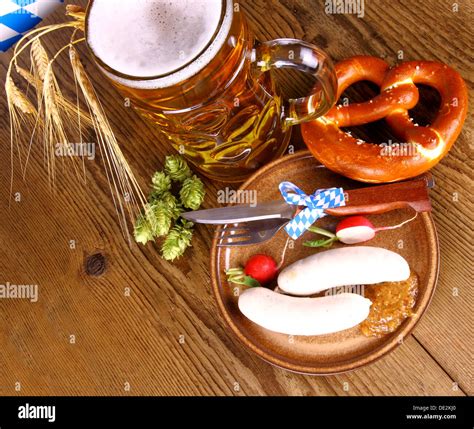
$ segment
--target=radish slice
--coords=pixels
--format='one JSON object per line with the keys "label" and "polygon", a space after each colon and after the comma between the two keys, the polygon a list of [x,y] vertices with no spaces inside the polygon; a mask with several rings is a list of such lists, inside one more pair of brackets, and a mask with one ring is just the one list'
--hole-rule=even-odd
{"label": "radish slice", "polygon": [[371,240],[379,231],[392,230],[401,227],[417,218],[418,213],[415,212],[414,216],[396,225],[387,226],[375,228],[369,220],[362,216],[351,216],[339,222],[336,228],[336,234],[321,228],[313,226],[308,227],[308,231],[324,236],[329,238],[305,241],[302,245],[315,248],[318,247],[330,247],[334,242],[339,241],[345,244],[353,244],[365,242]]}
{"label": "radish slice", "polygon": [[376,233],[376,229],[368,219],[362,216],[351,216],[339,222],[336,229],[336,236],[342,243],[349,244],[361,243],[372,239]]}

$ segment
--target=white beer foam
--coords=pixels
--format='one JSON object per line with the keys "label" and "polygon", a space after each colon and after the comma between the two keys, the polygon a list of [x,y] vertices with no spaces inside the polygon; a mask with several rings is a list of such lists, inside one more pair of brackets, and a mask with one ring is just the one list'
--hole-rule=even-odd
{"label": "white beer foam", "polygon": [[[94,0],[90,8],[87,26],[87,41],[94,54],[104,63],[112,69],[125,75],[145,79],[134,80],[118,77],[106,72],[113,79],[127,86],[145,89],[163,88],[174,85],[193,76],[209,63],[221,48],[227,37],[231,26],[233,11],[232,1],[210,0]],[[219,25],[223,3],[227,5],[224,18],[217,35],[213,38]],[[157,78],[149,77],[167,75]]]}

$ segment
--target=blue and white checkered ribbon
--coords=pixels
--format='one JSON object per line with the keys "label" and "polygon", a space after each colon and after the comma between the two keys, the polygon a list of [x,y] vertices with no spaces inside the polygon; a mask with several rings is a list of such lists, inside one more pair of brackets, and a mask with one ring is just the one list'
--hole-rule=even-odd
{"label": "blue and white checkered ribbon", "polygon": [[26,33],[33,28],[54,10],[60,4],[65,0],[0,0],[0,52],[5,52],[14,44]]}
{"label": "blue and white checkered ribbon", "polygon": [[311,195],[307,195],[299,188],[291,182],[283,182],[278,186],[283,197],[288,204],[307,207],[302,210],[286,225],[285,230],[292,239],[298,239],[316,220],[325,216],[324,210],[328,208],[332,208],[341,206],[345,206],[344,192],[342,188],[336,188],[320,189]]}

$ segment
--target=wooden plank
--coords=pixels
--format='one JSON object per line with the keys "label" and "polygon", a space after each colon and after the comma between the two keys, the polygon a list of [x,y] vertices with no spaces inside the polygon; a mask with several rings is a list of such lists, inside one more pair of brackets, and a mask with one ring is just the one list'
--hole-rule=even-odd
{"label": "wooden plank", "polygon": [[472,226],[474,222],[474,206],[471,187],[465,187],[472,179],[474,173],[465,158],[468,148],[466,139],[463,152],[461,142],[443,163],[436,168],[434,172],[438,184],[432,193],[434,216],[437,224],[441,251],[441,265],[438,286],[430,307],[414,334],[417,339],[460,386],[468,394],[473,395],[473,324],[472,309],[474,305],[472,282],[474,275],[472,264],[474,257],[472,246]]}
{"label": "wooden plank", "polygon": [[[100,162],[87,164],[87,184],[82,183],[69,172],[59,170],[56,194],[49,191],[41,148],[33,148],[26,183],[15,179],[14,192],[21,192],[22,200],[8,209],[10,178],[9,168],[0,168],[0,206],[3,217],[0,227],[0,280],[39,285],[40,300],[36,303],[1,300],[0,371],[0,394],[14,394],[15,382],[21,382],[21,394],[109,394],[298,395],[459,395],[472,392],[472,304],[472,245],[472,198],[467,186],[472,179],[472,165],[469,160],[469,133],[473,126],[470,121],[450,154],[434,172],[438,185],[432,192],[442,251],[442,265],[439,285],[431,307],[412,336],[393,353],[370,366],[351,373],[328,377],[311,377],[294,374],[272,367],[244,350],[225,328],[214,304],[209,285],[208,262],[211,229],[200,225],[193,246],[186,258],[170,265],[159,258],[157,245],[150,244],[144,248],[128,245],[121,234]],[[395,62],[398,50],[403,49],[405,59],[423,58],[444,61],[458,69],[472,86],[472,35],[466,25],[472,5],[469,1],[459,1],[459,12],[451,12],[452,2],[366,2],[365,18],[346,15],[325,15],[322,1],[246,1],[241,4],[261,41],[283,36],[301,38],[318,44],[336,59],[360,53],[384,56],[391,63]],[[126,156],[144,187],[170,149],[160,142],[156,131],[123,103],[122,99],[87,60],[83,47],[84,61],[97,87]],[[0,104],[0,159],[5,167],[10,164],[7,106],[3,100]],[[104,256],[107,266],[101,276],[91,276],[84,271],[87,258],[98,253]],[[216,192],[222,185],[205,181],[208,192],[205,207],[216,206]],[[298,91],[308,80],[285,78],[282,85],[285,92]],[[52,52],[66,42],[66,33],[51,39],[48,50]],[[70,76],[66,57],[58,59],[57,70],[64,76]],[[10,53],[0,57],[0,81],[4,79]],[[65,93],[72,94],[74,81],[65,79]],[[458,192],[459,201],[452,202],[453,192]],[[76,248],[70,249],[70,240],[75,240]],[[302,145],[295,132],[295,145]],[[458,288],[458,297],[453,296],[453,288]]]}
{"label": "wooden plank", "polygon": [[[452,381],[421,347],[411,338],[392,354],[370,366],[355,372],[331,377],[311,377],[293,374],[270,366],[247,352],[226,332],[213,304],[204,267],[192,265],[183,260],[177,266],[160,262],[154,244],[143,250],[104,240],[103,224],[114,224],[112,205],[105,200],[88,211],[80,212],[73,209],[75,204],[85,204],[90,195],[79,192],[74,196],[63,193],[54,200],[59,207],[69,207],[68,216],[44,216],[49,201],[26,200],[24,210],[41,219],[41,233],[35,234],[30,222],[13,209],[0,231],[1,237],[19,237],[7,243],[11,251],[2,256],[1,271],[5,272],[13,263],[22,268],[11,281],[27,283],[33,279],[39,284],[40,300],[34,304],[16,301],[0,302],[3,331],[1,346],[4,351],[0,374],[2,393],[13,393],[15,382],[21,382],[21,394],[126,394],[125,383],[130,383],[132,394],[317,394],[321,395],[364,394],[432,394],[437,395],[462,394],[461,390],[453,390]],[[101,251],[107,259],[107,268],[102,276],[94,278],[84,273],[84,257]],[[192,260],[199,260],[199,254],[208,250],[204,242],[188,256]],[[91,223],[79,228],[82,219],[101,219],[100,223]],[[37,258],[23,251],[26,245],[36,250]],[[68,244],[72,236],[77,240],[77,249],[69,249]],[[15,225],[17,234],[8,234],[9,225]],[[100,188],[92,185],[93,194],[101,193]],[[126,296],[125,287],[130,287],[130,296]],[[39,186],[39,193],[48,191]],[[73,345],[70,336],[76,336]],[[66,220],[60,229],[61,219]]]}

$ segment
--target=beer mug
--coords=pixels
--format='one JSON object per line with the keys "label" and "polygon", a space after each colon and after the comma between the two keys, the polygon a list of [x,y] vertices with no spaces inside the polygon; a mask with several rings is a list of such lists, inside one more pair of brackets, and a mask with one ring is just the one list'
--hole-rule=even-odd
{"label": "beer mug", "polygon": [[[238,3],[225,0],[90,0],[86,17],[86,36],[88,45],[98,66],[120,91],[141,114],[155,124],[163,139],[176,149],[202,173],[212,179],[230,182],[241,182],[264,164],[282,155],[287,148],[293,125],[314,119],[326,113],[336,101],[337,83],[332,63],[326,54],[312,44],[297,39],[278,39],[268,42],[256,43]],[[311,93],[298,98],[285,100],[277,93],[270,70],[283,68],[295,69],[314,76],[316,83]]]}

